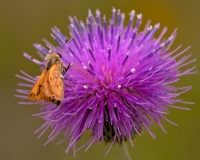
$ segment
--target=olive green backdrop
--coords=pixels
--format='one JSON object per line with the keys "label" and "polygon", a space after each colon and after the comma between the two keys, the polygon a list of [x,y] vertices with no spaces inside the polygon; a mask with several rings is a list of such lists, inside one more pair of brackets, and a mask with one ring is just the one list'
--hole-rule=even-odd
{"label": "olive green backdrop", "polygon": [[[143,13],[143,27],[147,20],[151,18],[153,26],[156,22],[161,22],[161,28],[166,25],[169,29],[166,36],[170,35],[173,30],[178,26],[178,35],[172,49],[176,47],[181,43],[184,49],[189,45],[193,46],[186,54],[193,53],[192,58],[200,58],[200,1],[196,0],[105,0],[26,0],[1,0],[0,5],[0,93],[0,160],[74,160],[72,149],[67,155],[64,151],[68,144],[67,141],[58,146],[51,143],[44,147],[43,145],[47,139],[48,133],[44,134],[41,139],[37,140],[37,135],[32,134],[44,121],[36,117],[32,117],[32,114],[40,112],[39,105],[30,106],[18,105],[18,99],[13,96],[19,80],[13,75],[22,69],[34,76],[40,73],[39,67],[23,57],[22,55],[24,51],[35,57],[39,57],[32,45],[34,42],[42,43],[42,38],[46,38],[52,42],[50,35],[50,28],[55,25],[65,34],[70,33],[67,27],[69,24],[68,15],[75,15],[80,19],[85,21],[89,7],[95,13],[95,9],[100,9],[101,13],[110,17],[112,6],[121,9],[122,12],[126,13],[126,25],[129,19],[128,13],[133,9],[138,13]],[[188,76],[183,77],[177,86],[193,85],[193,89],[181,96],[184,100],[197,102],[187,107],[192,107],[192,111],[186,111],[170,109],[170,115],[166,116],[173,121],[179,124],[178,128],[164,121],[162,122],[168,132],[166,135],[156,124],[152,126],[153,132],[157,135],[157,139],[153,140],[147,132],[143,131],[141,136],[136,136],[134,140],[135,147],[131,147],[130,142],[128,145],[132,160],[200,160],[200,106],[199,108],[200,96],[199,82],[200,74]],[[104,155],[110,145],[101,143],[92,146],[86,153],[83,149],[77,153],[75,160],[86,160],[90,159],[101,160],[120,160],[120,150],[116,144],[105,158]],[[79,143],[79,145],[84,143],[89,137],[91,133],[87,132]],[[199,70],[198,66],[199,60],[195,64]],[[181,105],[186,107],[188,105]]]}

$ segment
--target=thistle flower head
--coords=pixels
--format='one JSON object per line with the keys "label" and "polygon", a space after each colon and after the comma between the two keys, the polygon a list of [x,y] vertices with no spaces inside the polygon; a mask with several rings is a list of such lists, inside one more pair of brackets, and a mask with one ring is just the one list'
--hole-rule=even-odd
{"label": "thistle flower head", "polygon": [[[166,40],[163,37],[168,28],[164,27],[157,39],[153,36],[158,30],[161,24],[157,24],[152,27],[149,20],[144,29],[140,29],[142,18],[141,14],[136,15],[132,10],[130,14],[130,19],[127,26],[124,26],[125,15],[119,10],[112,9],[112,17],[109,21],[104,14],[103,20],[98,9],[96,12],[96,17],[89,11],[85,24],[75,18],[69,17],[70,21],[70,36],[69,41],[65,43],[67,37],[62,34],[58,28],[53,27],[51,36],[58,44],[57,48],[46,40],[44,41],[50,49],[59,53],[65,65],[72,63],[73,65],[64,76],[64,98],[60,107],[46,102],[40,113],[33,115],[44,119],[45,123],[35,132],[41,131],[40,137],[49,127],[53,129],[47,143],[52,141],[64,130],[64,140],[70,139],[66,153],[72,146],[76,153],[75,145],[86,130],[92,130],[92,138],[85,144],[86,150],[96,141],[111,142],[111,147],[115,142],[119,142],[129,139],[132,145],[132,139],[135,134],[141,135],[142,128],[145,128],[154,139],[156,137],[150,130],[150,125],[154,122],[158,124],[164,132],[166,132],[160,122],[162,118],[171,123],[164,115],[168,113],[168,107],[186,109],[174,105],[174,103],[189,103],[176,98],[183,93],[191,89],[191,86],[177,88],[171,84],[178,81],[181,76],[195,73],[195,67],[180,72],[180,68],[193,62],[196,60],[187,61],[191,55],[184,56],[178,60],[175,60],[190,48],[189,47],[178,52],[181,46],[172,51],[169,50],[176,36],[176,29]],[[20,78],[32,84],[19,83],[21,86],[32,87],[38,77],[32,77],[22,71],[24,76],[16,75]],[[34,47],[38,50],[38,54],[43,58],[50,53],[47,48],[35,43]],[[24,53],[25,57],[44,67],[46,62],[41,62]],[[25,95],[17,95],[18,97],[27,99],[27,95],[30,90],[20,89],[17,91]],[[20,102],[23,104],[33,104],[33,102]]]}

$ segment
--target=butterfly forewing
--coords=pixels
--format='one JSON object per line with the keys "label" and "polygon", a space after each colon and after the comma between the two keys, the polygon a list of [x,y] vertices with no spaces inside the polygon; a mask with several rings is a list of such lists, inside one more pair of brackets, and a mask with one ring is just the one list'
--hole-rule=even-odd
{"label": "butterfly forewing", "polygon": [[64,84],[62,72],[63,67],[61,62],[57,61],[59,62],[54,63],[51,67],[46,76],[44,82],[42,86],[42,91],[46,97],[44,98],[47,100],[53,103],[58,103],[63,99],[64,95]]}

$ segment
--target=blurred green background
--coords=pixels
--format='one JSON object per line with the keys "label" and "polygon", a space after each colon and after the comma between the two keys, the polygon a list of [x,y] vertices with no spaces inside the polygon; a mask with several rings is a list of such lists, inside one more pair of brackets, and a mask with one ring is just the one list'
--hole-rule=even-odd
{"label": "blurred green background", "polygon": [[[80,19],[85,21],[89,7],[95,13],[95,9],[100,9],[101,13],[111,17],[111,10],[113,6],[120,10],[126,14],[126,25],[129,18],[128,14],[133,9],[138,13],[143,13],[143,28],[148,19],[152,19],[152,25],[158,22],[161,22],[161,27],[168,26],[168,31],[166,36],[170,35],[175,28],[178,27],[178,36],[173,45],[172,49],[176,47],[181,43],[184,49],[189,45],[193,46],[186,54],[192,53],[192,58],[200,58],[200,1],[196,0],[126,0],[83,0],[18,0],[10,0],[6,1],[0,0],[0,52],[1,56],[0,69],[0,89],[1,93],[0,100],[1,104],[0,119],[0,124],[1,128],[0,135],[0,160],[42,160],[46,159],[51,160],[69,160],[74,159],[72,150],[66,155],[64,151],[68,145],[67,141],[57,146],[51,143],[44,147],[43,145],[47,139],[48,133],[44,134],[41,139],[37,140],[37,135],[32,134],[44,121],[31,115],[40,112],[39,105],[32,106],[18,105],[17,103],[20,99],[14,98],[15,89],[18,88],[17,84],[20,80],[13,75],[21,69],[33,76],[40,73],[39,67],[23,57],[22,55],[24,51],[35,57],[39,57],[32,45],[34,43],[42,43],[42,38],[52,41],[50,35],[50,28],[55,25],[65,34],[68,35],[69,31],[67,27],[69,24],[68,15],[75,15]],[[184,100],[196,102],[196,105],[181,105],[185,107],[191,107],[192,111],[186,111],[170,109],[170,115],[166,116],[180,126],[176,127],[168,123],[163,121],[163,125],[169,133],[165,134],[157,125],[152,125],[152,130],[158,137],[154,141],[146,131],[142,131],[142,137],[136,136],[134,140],[135,147],[131,147],[130,142],[128,145],[131,156],[133,160],[200,160],[200,111],[199,104],[200,100],[199,95],[199,74],[183,77],[177,86],[193,85],[193,89],[181,96]],[[99,160],[120,160],[119,148],[116,144],[105,158],[104,153],[108,150],[109,144],[100,143],[92,146],[86,153],[83,149],[76,154],[76,160],[92,159]],[[79,145],[85,142],[89,137],[90,133],[86,133],[79,143]],[[198,66],[199,60],[192,65]]]}

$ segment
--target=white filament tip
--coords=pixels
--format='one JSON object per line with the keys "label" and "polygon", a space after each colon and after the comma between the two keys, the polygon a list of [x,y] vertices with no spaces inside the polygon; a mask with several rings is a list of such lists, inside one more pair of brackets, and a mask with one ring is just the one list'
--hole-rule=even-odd
{"label": "white filament tip", "polygon": [[85,66],[82,67],[87,70],[87,67]]}
{"label": "white filament tip", "polygon": [[119,85],[116,87],[120,89],[121,87],[121,85]]}
{"label": "white filament tip", "polygon": [[146,29],[150,31],[154,28],[151,26],[151,25]]}
{"label": "white filament tip", "polygon": [[134,73],[135,71],[134,67],[133,69],[132,67],[131,72]]}
{"label": "white filament tip", "polygon": [[86,85],[83,86],[84,89],[88,89],[88,86]]}
{"label": "white filament tip", "polygon": [[130,16],[134,16],[135,14],[135,10],[133,10],[130,12]]}
{"label": "white filament tip", "polygon": [[138,19],[142,19],[142,14],[138,14],[137,17]]}
{"label": "white filament tip", "polygon": [[160,23],[158,23],[153,27],[158,28],[160,27]]}

